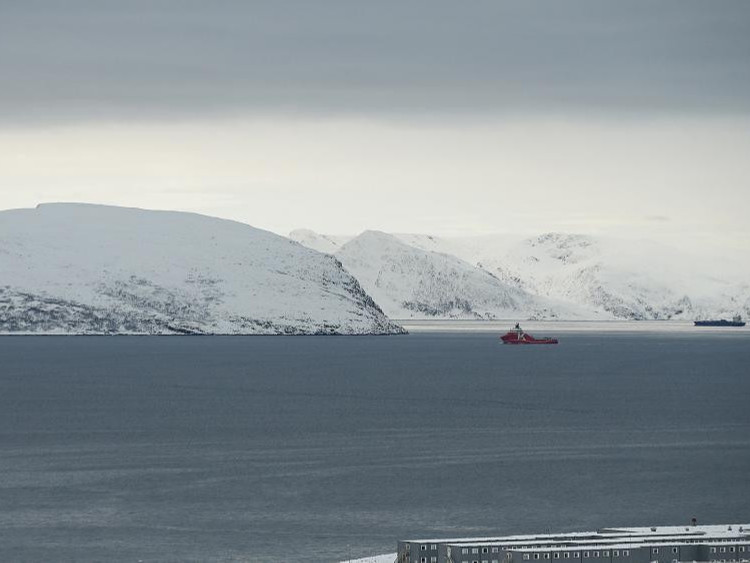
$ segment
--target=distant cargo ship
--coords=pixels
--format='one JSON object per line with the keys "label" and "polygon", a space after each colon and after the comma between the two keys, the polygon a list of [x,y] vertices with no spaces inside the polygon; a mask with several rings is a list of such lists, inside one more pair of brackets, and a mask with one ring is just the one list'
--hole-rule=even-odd
{"label": "distant cargo ship", "polygon": [[725,327],[729,326],[734,327],[743,327],[747,324],[742,320],[741,316],[737,315],[731,321],[723,319],[717,320],[709,320],[695,321],[695,326]]}

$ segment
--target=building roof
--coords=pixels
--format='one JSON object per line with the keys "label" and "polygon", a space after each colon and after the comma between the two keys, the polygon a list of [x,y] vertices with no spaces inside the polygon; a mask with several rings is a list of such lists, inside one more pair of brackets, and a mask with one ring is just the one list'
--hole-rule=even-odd
{"label": "building roof", "polygon": [[689,540],[698,540],[702,543],[719,542],[734,539],[746,539],[750,541],[750,524],[727,524],[723,525],[632,527],[618,528],[603,528],[597,531],[550,534],[516,535],[508,536],[403,540],[410,543],[433,544],[449,544],[453,546],[470,545],[503,546],[517,550],[526,549],[547,550],[565,550],[565,548],[579,546],[583,547],[602,546],[610,547],[614,544],[637,546],[658,543],[673,545],[677,543],[687,544]]}

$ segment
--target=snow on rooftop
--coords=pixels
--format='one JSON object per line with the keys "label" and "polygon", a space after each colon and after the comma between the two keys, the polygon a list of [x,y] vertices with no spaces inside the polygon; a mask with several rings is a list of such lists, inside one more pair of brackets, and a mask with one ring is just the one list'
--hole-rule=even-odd
{"label": "snow on rooftop", "polygon": [[448,538],[418,539],[402,540],[413,543],[445,543],[468,542],[495,542],[499,541],[508,542],[512,542],[523,541],[533,539],[568,537],[594,536],[599,533],[596,531],[591,531],[587,532],[579,532],[536,534],[529,534],[504,536],[470,537]]}
{"label": "snow on rooftop", "polygon": [[[633,527],[615,528],[603,528],[597,531],[548,534],[522,535],[487,537],[476,537],[404,540],[413,543],[438,543],[456,545],[468,544],[473,545],[487,545],[529,543],[538,543],[556,544],[574,541],[581,546],[604,545],[610,548],[617,539],[623,544],[634,545],[627,540],[645,539],[650,542],[662,540],[671,544],[686,538],[698,538],[704,541],[718,540],[730,538],[750,537],[750,524],[724,524],[722,525]],[[534,546],[517,546],[515,549],[530,549]],[[551,548],[548,544],[544,549]]]}
{"label": "snow on rooftop", "polygon": [[750,524],[721,524],[719,525],[674,526],[636,527],[631,527],[603,528],[601,532],[645,534],[653,533],[673,535],[686,533],[688,531],[693,533],[698,532],[706,534],[716,534],[724,532],[733,532],[741,529],[746,530],[750,530]]}
{"label": "snow on rooftop", "polygon": [[393,563],[396,559],[397,555],[395,552],[386,554],[371,556],[354,560],[349,560],[343,561],[340,563]]}

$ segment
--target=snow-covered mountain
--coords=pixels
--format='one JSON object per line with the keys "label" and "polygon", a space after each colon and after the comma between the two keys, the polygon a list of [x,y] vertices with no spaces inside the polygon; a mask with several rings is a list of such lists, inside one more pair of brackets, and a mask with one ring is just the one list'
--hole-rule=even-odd
{"label": "snow-covered mountain", "polygon": [[[476,290],[479,294],[493,293],[501,316],[535,316],[547,318],[626,319],[685,319],[727,317],[737,314],[750,315],[750,287],[737,264],[717,256],[710,257],[693,255],[650,241],[630,241],[576,234],[547,233],[533,237],[510,235],[492,235],[476,237],[450,238],[416,234],[394,234],[392,238],[414,251],[451,256],[461,260],[465,268],[472,267],[491,274],[498,289],[486,286]],[[394,309],[393,304],[412,299],[408,284],[393,284],[386,299],[374,282],[371,272],[384,268],[387,272],[393,269],[389,255],[393,250],[370,253],[361,266],[344,253],[345,246],[335,253],[390,315],[399,316],[403,313]],[[435,263],[427,275],[427,279],[453,278],[448,265]],[[463,287],[453,287],[455,300],[461,301]],[[506,299],[508,295],[519,296],[510,289],[518,290],[525,298]],[[518,306],[514,314],[505,305]],[[436,310],[435,316],[451,315]],[[485,303],[493,302],[490,297],[483,297]],[[311,239],[323,237],[312,233]]]}
{"label": "snow-covered mountain", "polygon": [[629,241],[573,234],[549,233],[525,239],[494,255],[489,251],[476,263],[507,282],[534,294],[577,304],[618,318],[633,319],[689,319],[741,312],[733,302],[737,298],[732,296],[740,291],[735,279],[715,275],[705,263],[672,248],[649,241]]}
{"label": "snow-covered mountain", "polygon": [[568,317],[581,317],[573,308],[531,295],[525,291],[507,284],[488,272],[473,266],[454,256],[413,247],[392,235],[375,231],[366,231],[342,246],[335,254],[389,316],[396,318],[514,318],[520,316],[527,318],[551,318],[563,312]]}
{"label": "snow-covered mountain", "polygon": [[0,212],[0,333],[117,333],[330,334],[399,333],[403,330],[389,319],[335,258],[309,249],[283,237],[239,223],[186,213],[153,211],[81,204],[45,204],[36,208]]}
{"label": "snow-covered mountain", "polygon": [[486,256],[480,265],[506,281],[533,293],[583,305],[597,311],[605,312],[616,318],[648,319],[671,318],[693,309],[688,295],[679,293],[679,288],[671,286],[651,274],[645,264],[634,263],[631,268],[623,266],[623,255],[608,251],[607,245],[589,236],[551,233],[520,241],[499,257]]}

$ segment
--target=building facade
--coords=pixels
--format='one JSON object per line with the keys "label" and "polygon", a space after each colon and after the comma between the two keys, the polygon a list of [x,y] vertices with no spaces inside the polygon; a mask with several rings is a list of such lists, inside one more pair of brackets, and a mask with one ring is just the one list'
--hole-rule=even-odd
{"label": "building facade", "polygon": [[706,526],[668,526],[639,528],[605,528],[592,532],[508,536],[477,538],[429,539],[405,540],[398,542],[397,563],[675,563],[687,561],[701,561],[715,563],[731,563],[750,562],[750,523]]}

